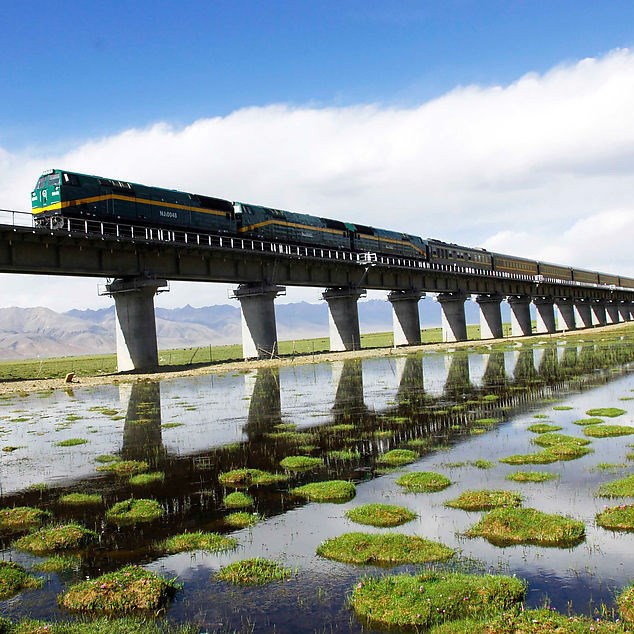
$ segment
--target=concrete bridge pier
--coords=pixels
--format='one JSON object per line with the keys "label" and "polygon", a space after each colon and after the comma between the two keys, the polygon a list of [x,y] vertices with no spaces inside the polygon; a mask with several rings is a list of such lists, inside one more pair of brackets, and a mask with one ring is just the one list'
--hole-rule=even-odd
{"label": "concrete bridge pier", "polygon": [[570,299],[566,298],[558,298],[555,303],[559,314],[558,327],[560,330],[567,331],[576,329],[574,305]]}
{"label": "concrete bridge pier", "polygon": [[591,300],[591,317],[593,326],[603,326],[607,324],[606,320],[607,316],[606,309],[606,305],[605,301],[601,300]]}
{"label": "concrete bridge pier", "polygon": [[574,306],[575,312],[575,320],[577,328],[588,328],[592,327],[592,316],[590,304],[588,300],[580,300],[575,302]]}
{"label": "concrete bridge pier", "polygon": [[241,308],[243,359],[268,358],[278,354],[278,348],[274,302],[277,296],[285,293],[285,287],[263,283],[264,284],[242,284],[233,292],[233,298],[239,300]]}
{"label": "concrete bridge pier", "polygon": [[105,293],[113,298],[115,303],[115,322],[117,349],[117,372],[136,371],[152,371],[158,369],[158,353],[154,304],[154,295],[167,289],[167,281],[147,278],[121,278],[107,284]]}
{"label": "concrete bridge pier", "polygon": [[613,300],[606,301],[606,324],[614,324],[619,322],[619,308],[618,303]]}
{"label": "concrete bridge pier", "polygon": [[484,339],[503,338],[503,330],[501,312],[501,303],[504,296],[497,294],[485,294],[476,296],[476,301],[480,308],[480,338]]}
{"label": "concrete bridge pier", "polygon": [[511,334],[515,337],[532,335],[532,326],[530,310],[530,304],[531,300],[530,296],[524,295],[509,296],[507,299],[511,309]]}
{"label": "concrete bridge pier", "polygon": [[442,320],[442,342],[448,342],[463,341],[467,340],[467,336],[466,321],[464,309],[464,303],[467,298],[467,293],[456,292],[454,293],[440,293],[437,297],[437,301],[441,304]]}
{"label": "concrete bridge pier", "polygon": [[533,302],[536,307],[536,332],[539,334],[556,332],[556,328],[554,308],[554,301],[552,297],[547,297],[534,297]]}
{"label": "concrete bridge pier", "polygon": [[394,347],[406,345],[421,345],[421,334],[419,310],[419,301],[425,295],[422,291],[411,290],[409,291],[393,291],[388,294],[388,300],[392,303]]}
{"label": "concrete bridge pier", "polygon": [[632,319],[631,310],[631,302],[624,301],[619,303],[619,311],[620,321],[629,321]]}
{"label": "concrete bridge pier", "polygon": [[357,302],[359,298],[365,295],[366,291],[355,287],[328,288],[322,295],[323,299],[328,303],[329,315],[329,325],[330,351],[337,351],[356,350],[360,349],[360,334]]}

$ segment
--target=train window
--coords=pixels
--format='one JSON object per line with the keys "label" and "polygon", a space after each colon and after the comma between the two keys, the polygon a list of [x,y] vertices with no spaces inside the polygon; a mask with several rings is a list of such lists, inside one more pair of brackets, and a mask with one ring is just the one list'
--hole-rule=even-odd
{"label": "train window", "polygon": [[57,173],[49,175],[48,180],[48,185],[51,186],[56,186],[60,184],[60,173]]}
{"label": "train window", "polygon": [[46,180],[46,176],[41,176],[38,180],[36,185],[36,189],[41,189],[45,187]]}
{"label": "train window", "polygon": [[79,180],[76,174],[72,174],[64,173],[62,179],[64,184],[67,185],[75,186],[79,186]]}

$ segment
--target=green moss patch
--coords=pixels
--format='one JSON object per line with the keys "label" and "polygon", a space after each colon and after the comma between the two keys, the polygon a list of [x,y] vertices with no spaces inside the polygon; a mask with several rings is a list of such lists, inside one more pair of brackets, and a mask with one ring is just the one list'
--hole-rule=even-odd
{"label": "green moss patch", "polygon": [[81,558],[76,555],[67,555],[53,555],[38,563],[33,566],[33,569],[41,572],[50,573],[55,572],[57,573],[72,570],[79,571],[81,563]]}
{"label": "green moss patch", "polygon": [[435,492],[443,490],[452,484],[451,480],[447,477],[441,474],[433,472],[410,472],[403,475],[396,480],[396,484],[404,488],[410,492]]}
{"label": "green moss patch", "polygon": [[553,410],[556,411],[566,411],[574,409],[572,406],[564,405],[556,405],[558,406],[553,406]]}
{"label": "green moss patch", "polygon": [[538,434],[542,434],[550,432],[555,432],[560,430],[564,427],[557,425],[553,425],[545,423],[539,423],[531,425],[526,429],[529,431]]}
{"label": "green moss patch", "polygon": [[224,505],[228,508],[246,508],[250,507],[254,505],[254,499],[249,495],[239,491],[228,494],[224,499]]}
{"label": "green moss patch", "polygon": [[623,590],[617,598],[616,602],[622,619],[629,625],[634,625],[634,585],[630,585]]}
{"label": "green moss patch", "polygon": [[418,453],[412,450],[404,449],[395,449],[387,452],[378,458],[377,462],[381,464],[395,467],[409,464],[417,460],[419,457]]}
{"label": "green moss patch", "polygon": [[159,503],[154,500],[148,499],[128,499],[117,503],[106,512],[106,520],[111,523],[121,526],[151,522],[161,517],[165,512]]}
{"label": "green moss patch", "polygon": [[557,461],[559,459],[555,455],[545,451],[528,454],[516,454],[502,458],[498,461],[512,465],[535,464],[549,464]]}
{"label": "green moss patch", "polygon": [[289,493],[317,502],[344,502],[353,498],[356,494],[356,488],[354,484],[348,481],[338,480],[327,481],[311,483],[291,489]]}
{"label": "green moss patch", "polygon": [[40,527],[45,520],[50,517],[50,513],[46,511],[33,507],[28,507],[24,506],[2,509],[0,511],[0,531],[6,533],[13,533],[25,531]]}
{"label": "green moss patch", "polygon": [[235,549],[238,545],[238,541],[233,538],[211,532],[198,531],[191,533],[184,533],[173,536],[161,542],[160,548],[168,553],[175,553],[188,551],[201,550],[214,553],[223,552]]}
{"label": "green moss patch", "polygon": [[[523,581],[514,577],[497,575],[472,575],[456,573],[442,573],[428,572],[420,575],[400,575],[363,579],[356,586],[350,598],[350,604],[358,616],[366,621],[368,625],[389,628],[413,628],[425,630],[437,624],[467,617],[478,618],[494,615],[522,601],[525,595],[526,587]],[[458,630],[449,630],[456,634]]]}
{"label": "green moss patch", "polygon": [[83,506],[98,505],[102,503],[102,498],[101,494],[95,493],[96,494],[82,493],[71,493],[60,496],[58,500],[60,504],[71,506]]}
{"label": "green moss patch", "polygon": [[570,547],[579,543],[585,538],[585,526],[582,521],[573,520],[557,514],[549,514],[530,508],[522,508],[505,507],[491,510],[475,525],[465,533],[470,537],[481,536],[494,545],[503,546],[515,544],[533,544],[545,546]]}
{"label": "green moss patch", "polygon": [[605,421],[601,418],[595,417],[588,417],[590,418],[579,419],[572,422],[576,425],[583,426],[593,425],[597,425],[602,423]]}
{"label": "green moss patch", "polygon": [[588,416],[599,417],[617,417],[623,415],[627,411],[619,408],[596,408],[587,410],[586,413]]}
{"label": "green moss patch", "polygon": [[548,472],[532,471],[517,471],[506,476],[506,479],[518,482],[544,482],[549,480],[556,479],[560,476]]}
{"label": "green moss patch", "polygon": [[465,490],[458,497],[445,503],[447,507],[457,508],[468,511],[482,511],[504,506],[519,506],[522,501],[522,496],[516,492],[505,490]]}
{"label": "green moss patch", "polygon": [[88,443],[88,440],[83,438],[70,438],[55,443],[55,446],[62,447],[68,447],[86,444]]}
{"label": "green moss patch", "polygon": [[0,561],[0,601],[12,596],[24,589],[31,589],[40,587],[43,581],[26,572],[26,570],[15,562],[5,561]]}
{"label": "green moss patch", "polygon": [[271,485],[288,480],[288,475],[271,473],[263,470],[248,468],[241,468],[221,473],[219,477],[220,484],[236,488],[247,488],[251,486],[262,486]]}
{"label": "green moss patch", "polygon": [[251,513],[243,511],[238,511],[225,516],[224,521],[230,526],[234,528],[243,528],[255,525],[257,523],[263,518],[257,513]]}
{"label": "green moss patch", "polygon": [[63,550],[78,549],[97,539],[97,533],[75,523],[68,524],[44,528],[29,534],[15,541],[12,545],[18,549],[37,554],[41,554]]}
{"label": "green moss patch", "polygon": [[416,514],[404,507],[375,503],[360,506],[346,511],[346,516],[354,522],[361,524],[382,527],[389,527],[401,525],[416,518]]}
{"label": "green moss patch", "polygon": [[237,585],[260,585],[276,581],[283,581],[291,577],[292,571],[276,562],[262,558],[255,558],[238,561],[221,568],[216,575],[218,579]]}
{"label": "green moss patch", "polygon": [[332,450],[327,453],[327,457],[334,460],[349,461],[355,460],[361,458],[361,453],[356,450]]}
{"label": "green moss patch", "polygon": [[591,437],[603,438],[608,437],[616,437],[634,434],[634,426],[613,425],[603,424],[601,425],[592,425],[588,426],[583,429],[584,434]]}
{"label": "green moss patch", "polygon": [[590,444],[591,441],[586,439],[568,435],[550,432],[552,433],[544,433],[532,439],[533,443],[543,447],[550,447],[561,444],[570,444],[580,446],[584,446]]}
{"label": "green moss patch", "polygon": [[117,461],[112,461],[97,467],[97,471],[104,472],[109,472],[113,473],[119,477],[130,477],[145,472],[149,469],[149,464],[145,461],[126,460],[128,461],[119,460]]}
{"label": "green moss patch", "polygon": [[317,554],[326,558],[346,563],[392,566],[410,563],[425,563],[435,561],[443,561],[452,557],[454,553],[452,549],[442,544],[419,537],[397,533],[379,534],[371,534],[354,532],[344,534],[338,537],[326,540],[317,548]]}
{"label": "green moss patch", "polygon": [[94,579],[71,586],[68,591],[58,597],[59,606],[72,611],[92,613],[124,614],[139,611],[157,612],[167,604],[176,591],[174,583],[137,566],[127,566],[118,571],[102,575]]}
{"label": "green moss patch", "polygon": [[286,469],[294,471],[307,471],[323,465],[323,461],[321,458],[305,456],[289,456],[280,461],[280,466]]}
{"label": "green moss patch", "polygon": [[165,475],[163,472],[149,472],[147,473],[143,473],[132,476],[129,480],[129,483],[134,486],[146,486],[155,483],[164,481]]}
{"label": "green moss patch", "polygon": [[607,508],[596,516],[596,521],[597,525],[610,530],[629,531],[634,531],[634,505],[621,505],[615,507]]}
{"label": "green moss patch", "polygon": [[601,497],[634,497],[634,474],[626,477],[602,484],[597,491],[597,495]]}

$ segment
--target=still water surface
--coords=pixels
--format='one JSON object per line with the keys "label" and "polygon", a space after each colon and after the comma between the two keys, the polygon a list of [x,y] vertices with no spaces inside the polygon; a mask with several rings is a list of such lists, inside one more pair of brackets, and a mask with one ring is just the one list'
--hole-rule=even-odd
{"label": "still water surface", "polygon": [[[547,601],[558,610],[589,613],[602,602],[612,606],[614,593],[633,580],[634,534],[610,532],[595,526],[594,517],[607,504],[626,503],[594,497],[599,484],[634,473],[632,436],[592,440],[593,452],[575,461],[517,467],[497,462],[506,455],[538,451],[526,427],[539,421],[562,425],[561,433],[583,436],[583,428],[572,423],[593,407],[620,407],[627,412],[613,422],[634,425],[634,344],[625,338],[612,341],[543,342],[460,351],[324,363],[146,383],[121,384],[17,396],[0,400],[0,447],[15,449],[0,453],[1,506],[31,505],[49,509],[57,522],[77,520],[101,534],[100,544],[84,554],[77,570],[48,575],[45,586],[0,603],[1,614],[12,617],[69,618],[57,608],[56,595],[69,584],[134,562],[172,578],[176,575],[184,585],[166,614],[175,622],[192,621],[209,630],[304,632],[334,630],[355,632],[364,629],[346,605],[346,596],[361,576],[418,570],[415,565],[384,569],[341,564],[316,557],[315,550],[322,540],[352,531],[379,532],[392,530],[440,541],[458,550],[454,568],[515,574],[529,581],[528,605],[537,607]],[[571,549],[520,546],[503,548],[462,535],[481,515],[443,506],[463,490],[476,488],[511,489],[524,495],[524,505],[571,516],[586,522],[586,541]],[[228,491],[218,483],[218,473],[243,466],[278,472],[281,458],[308,452],[325,460],[323,468],[293,476],[287,484],[249,489],[264,520],[248,529],[234,531],[222,520],[229,512],[221,503]],[[257,555],[277,560],[296,571],[291,581],[241,589],[215,580],[214,572],[227,563]],[[163,556],[155,543],[168,536],[197,529],[230,533],[241,542],[237,550],[217,556],[200,552]],[[103,513],[115,502],[134,496],[158,499],[167,512],[161,521],[118,530],[105,522]],[[418,515],[417,519],[393,530],[358,526],[345,517],[346,510],[371,501],[406,506]],[[162,484],[136,488],[112,475],[97,472],[97,457],[103,454],[150,462],[151,470],[166,473]],[[306,482],[338,478],[357,482],[357,497],[345,504],[311,504],[290,494],[288,489]],[[440,493],[408,494],[394,483],[403,471],[436,471],[447,475],[454,484]],[[418,439],[429,439],[418,461],[391,473],[376,465],[379,455]],[[103,506],[73,509],[58,504],[59,495],[71,492],[100,492]],[[518,469],[557,473],[560,478],[540,484],[514,483],[504,478]],[[10,537],[0,538],[3,557],[30,566],[40,559],[12,549]],[[354,460],[331,459],[328,451],[352,448],[361,454]],[[83,438],[89,442],[68,448],[55,444],[67,438]],[[480,469],[472,463],[481,458],[492,462],[492,468]],[[486,428],[476,421],[494,417],[500,423]],[[291,423],[302,436],[283,434]],[[336,428],[342,423],[355,425],[353,431]],[[605,462],[616,466],[607,470],[596,468]],[[572,409],[553,410],[562,403]]]}

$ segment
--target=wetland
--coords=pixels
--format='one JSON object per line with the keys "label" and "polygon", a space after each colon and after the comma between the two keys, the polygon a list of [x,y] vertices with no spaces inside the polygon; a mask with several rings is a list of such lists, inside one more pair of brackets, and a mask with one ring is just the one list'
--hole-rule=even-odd
{"label": "wetland", "polygon": [[[632,611],[634,547],[634,328],[620,327],[566,337],[547,337],[419,350],[412,354],[314,359],[312,363],[232,368],[189,375],[0,394],[0,615],[16,622],[29,617],[51,623],[123,614],[150,615],[173,626],[188,625],[198,632],[368,632],[433,627],[461,619],[520,619],[513,606],[551,609],[534,620],[575,615],[570,624],[591,616],[619,629]],[[462,602],[448,599],[447,588]],[[3,571],[16,585],[3,582]]]}

